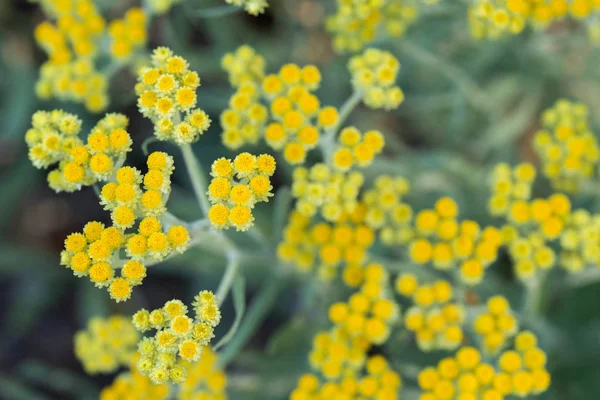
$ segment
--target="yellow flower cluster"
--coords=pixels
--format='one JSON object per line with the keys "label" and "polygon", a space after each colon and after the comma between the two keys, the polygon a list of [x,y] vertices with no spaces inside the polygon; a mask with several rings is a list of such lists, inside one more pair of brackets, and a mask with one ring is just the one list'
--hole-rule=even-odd
{"label": "yellow flower cluster", "polygon": [[322,384],[316,376],[312,374],[305,374],[298,381],[297,386],[290,395],[289,400],[304,400],[309,399],[318,400],[335,399],[394,400],[398,399],[398,393],[402,387],[402,381],[399,374],[393,371],[384,357],[380,355],[374,355],[369,358],[366,363],[366,374],[355,376],[356,375],[344,376],[339,382],[333,381],[327,381]]}
{"label": "yellow flower cluster", "polygon": [[391,37],[397,37],[402,36],[410,24],[417,18],[419,1],[409,0],[383,0],[379,1],[361,0],[337,0],[337,10],[336,14],[329,16],[326,22],[326,29],[334,35],[333,43],[334,49],[338,52],[358,52],[370,42],[376,39],[378,34],[384,33]]}
{"label": "yellow flower cluster", "polygon": [[311,224],[311,219],[295,211],[290,216],[288,224],[284,231],[284,238],[278,247],[278,255],[281,260],[288,263],[292,263],[301,271],[308,271],[316,264],[318,268],[319,277],[324,280],[331,280],[336,276],[340,265],[347,265],[344,274],[344,280],[348,286],[356,287],[362,283],[363,275],[363,264],[367,258],[367,251],[376,239],[374,231],[353,215],[350,220],[333,224],[322,222]]}
{"label": "yellow flower cluster", "polygon": [[407,329],[415,334],[418,347],[424,351],[429,351],[441,349],[455,349],[460,345],[463,339],[463,331],[461,326],[465,318],[465,311],[462,305],[453,300],[453,290],[451,284],[444,280],[438,280],[431,284],[419,284],[417,277],[413,274],[405,273],[399,276],[396,281],[396,291],[403,296],[411,298],[414,304],[405,314],[404,322]]}
{"label": "yellow flower cluster", "polygon": [[267,0],[225,0],[226,3],[244,8],[245,11],[249,14],[256,16],[263,13],[268,6]]}
{"label": "yellow flower cluster", "polygon": [[600,218],[596,215],[592,216],[587,210],[580,209],[572,212],[566,220],[565,229],[560,237],[560,265],[570,272],[579,272],[587,265],[597,267],[600,263]]}
{"label": "yellow flower cluster", "polygon": [[473,329],[481,338],[481,343],[485,352],[492,354],[496,354],[502,349],[509,339],[513,337],[518,331],[518,322],[511,310],[510,305],[506,298],[500,295],[496,295],[488,299],[486,306],[486,310],[478,315],[473,322]]}
{"label": "yellow flower cluster", "polygon": [[388,280],[387,272],[380,264],[371,264],[366,267],[365,280],[359,292],[354,293],[347,301],[334,303],[329,309],[329,319],[337,327],[348,333],[353,338],[365,338],[368,343],[379,345],[385,342],[390,334],[391,328],[398,320],[400,313],[399,307],[387,292],[385,285]]}
{"label": "yellow flower cluster", "polygon": [[282,150],[284,159],[292,165],[304,163],[308,151],[316,147],[323,132],[333,127],[338,119],[337,109],[333,107],[322,107],[318,98],[313,92],[319,87],[321,79],[320,71],[313,64],[302,67],[295,64],[287,64],[281,67],[278,73],[264,76],[264,58],[248,46],[242,46],[232,53],[226,54],[222,61],[223,68],[228,72],[231,84],[238,89],[229,100],[229,108],[221,113],[222,138],[223,144],[230,149],[236,149],[248,143],[254,144],[263,136],[269,146],[276,150]]}
{"label": "yellow flower cluster", "polygon": [[221,61],[222,68],[228,73],[231,86],[236,88],[247,82],[258,84],[264,79],[265,60],[263,56],[259,54],[250,46],[246,45],[242,45],[233,52],[225,54]]}
{"label": "yellow flower cluster", "polygon": [[521,163],[512,169],[508,164],[500,163],[495,166],[491,175],[491,181],[492,193],[488,203],[488,211],[493,216],[507,216],[516,222],[521,221],[525,215],[523,210],[531,196],[531,188],[536,176],[536,169],[531,163]]}
{"label": "yellow flower cluster", "polygon": [[441,270],[450,269],[459,264],[461,280],[470,285],[478,284],[483,277],[486,267],[496,260],[498,251],[503,242],[502,234],[497,228],[489,226],[482,230],[475,221],[465,220],[459,223],[457,219],[458,213],[458,206],[450,197],[442,197],[435,204],[434,209],[426,209],[418,212],[414,220],[414,238],[409,245],[409,255],[412,261],[421,264],[432,262],[434,267]]}
{"label": "yellow flower cluster", "polygon": [[188,375],[187,379],[179,385],[179,391],[177,397],[178,400],[227,400],[227,395],[225,391],[227,384],[227,376],[217,364],[218,356],[210,347],[205,347],[201,358],[195,363],[187,363]]}
{"label": "yellow flower cluster", "polygon": [[54,110],[50,112],[38,111],[32,115],[32,128],[27,131],[25,139],[29,149],[29,157],[35,167],[40,168],[46,168],[58,162],[58,166],[48,174],[48,182],[50,187],[57,192],[64,191],[71,192],[79,189],[83,186],[89,186],[99,181],[105,181],[113,174],[118,165],[122,164],[125,154],[131,150],[131,138],[125,129],[128,123],[127,117],[120,114],[108,114],[90,131],[85,146],[78,136],[81,129],[81,122],[75,115],[67,113],[61,110]]}
{"label": "yellow flower cluster", "polygon": [[152,329],[157,331],[153,337],[145,337],[138,343],[138,350],[141,356],[137,362],[137,368],[144,375],[149,376],[153,384],[161,384],[171,382],[179,384],[185,381],[188,373],[186,365],[178,362],[178,358],[190,362],[194,362],[200,359],[204,349],[214,336],[214,329],[219,323],[221,319],[221,313],[215,297],[211,291],[201,291],[194,299],[193,308],[195,315],[195,319],[188,317],[188,307],[179,300],[168,301],[163,307],[150,312],[143,309],[134,314],[132,319],[135,327],[142,333]]}
{"label": "yellow flower cluster", "polygon": [[516,237],[510,243],[508,249],[514,264],[514,271],[518,278],[524,281],[533,281],[538,275],[538,271],[543,271],[552,268],[556,260],[556,255],[554,251],[548,244],[543,236],[535,233],[532,233],[525,237]]}
{"label": "yellow flower cluster", "polygon": [[410,224],[412,220],[413,212],[412,207],[402,201],[403,197],[410,191],[410,185],[408,180],[402,177],[394,177],[387,175],[380,175],[375,180],[372,188],[364,192],[361,197],[361,201],[366,207],[365,223],[374,229],[380,229],[380,237],[383,242],[388,245],[395,244],[405,244],[412,238],[413,234]]}
{"label": "yellow flower cluster", "polygon": [[[584,20],[596,16],[599,6],[595,0],[474,0],[469,9],[468,14],[472,36],[478,39],[488,38],[496,38],[508,34],[520,34],[528,24],[537,29],[544,29],[554,22],[569,16],[577,20]],[[594,29],[593,24],[590,28],[592,34]]]}
{"label": "yellow flower cluster", "polygon": [[342,171],[347,171],[354,166],[363,167],[369,166],[372,162],[375,156],[379,154],[383,149],[385,142],[384,136],[379,131],[373,130],[366,132],[363,135],[359,130],[354,127],[348,127],[343,129],[338,137],[339,146],[333,153],[331,163],[335,169]]}
{"label": "yellow flower cluster", "polygon": [[49,60],[43,64],[39,80],[36,87],[36,91],[39,97],[46,99],[54,96],[62,100],[69,100],[79,102],[83,102],[90,111],[97,112],[101,111],[107,106],[108,102],[106,91],[106,78],[95,69],[94,61],[99,50],[101,40],[105,32],[106,23],[91,0],[42,0],[41,4],[47,14],[56,20],[55,24],[45,20],[36,27],[34,34],[36,40],[49,56]]}
{"label": "yellow flower cluster", "polygon": [[352,76],[352,84],[355,90],[362,94],[364,102],[369,108],[391,110],[396,108],[404,101],[404,94],[401,88],[395,84],[398,73],[400,69],[400,63],[390,52],[372,48],[366,50],[360,55],[356,55],[350,59],[348,66]]}
{"label": "yellow flower cluster", "polygon": [[169,386],[164,384],[160,385],[156,385],[151,382],[149,378],[141,374],[136,368],[136,362],[139,357],[139,353],[136,353],[130,364],[130,371],[118,375],[110,386],[105,387],[100,393],[99,400],[165,400],[169,398]]}
{"label": "yellow flower cluster", "polygon": [[600,157],[600,152],[596,138],[593,133],[589,130],[588,109],[584,104],[571,102],[563,99],[557,101],[554,106],[544,111],[542,118],[543,128],[537,132],[534,138],[535,148],[541,160],[543,173],[550,179],[553,186],[556,190],[571,192],[577,192],[581,183],[592,178],[597,174],[596,165]]}
{"label": "yellow flower cluster", "polygon": [[[170,182],[169,178],[173,168],[172,158],[165,153],[155,152],[148,157],[149,172],[143,177],[134,167],[121,167],[116,174],[116,181],[107,183],[102,189],[100,197],[105,208],[111,210],[113,226],[107,227],[96,221],[87,223],[82,232],[69,235],[65,241],[65,249],[61,254],[61,264],[72,269],[77,277],[88,276],[97,287],[107,287],[110,296],[118,302],[127,300],[131,296],[132,288],[141,284],[146,275],[146,268],[144,264],[147,260],[162,260],[175,252],[182,253],[188,248],[190,236],[186,228],[181,225],[174,225],[164,232],[159,217],[166,210],[164,206],[170,190]],[[128,229],[133,227],[139,216],[143,216],[135,233],[126,233]],[[124,260],[120,256],[123,248],[128,258]],[[116,268],[121,268],[120,277],[115,277]],[[145,190],[143,192],[139,186],[143,180]]]}
{"label": "yellow flower cluster", "polygon": [[154,124],[154,133],[159,140],[171,140],[181,145],[194,142],[207,130],[211,122],[207,114],[199,108],[195,108],[197,99],[196,90],[200,84],[200,79],[197,73],[189,70],[188,62],[181,57],[173,54],[171,50],[165,47],[158,47],[152,54],[152,65],[141,69],[135,89],[138,96],[138,107],[141,114],[151,119]]}
{"label": "yellow flower cluster", "polygon": [[181,2],[183,0],[147,0],[148,7],[152,10],[153,13],[160,14],[164,14],[168,12],[173,6]]}
{"label": "yellow flower cluster", "polygon": [[88,321],[88,325],[86,330],[78,331],[74,337],[74,349],[76,357],[81,361],[85,370],[88,374],[105,373],[110,373],[116,371],[119,367],[128,365],[135,352],[137,343],[139,339],[139,334],[128,318],[121,316],[112,316],[107,318],[94,317]]}
{"label": "yellow flower cluster", "polygon": [[296,210],[301,214],[307,217],[312,217],[319,214],[328,222],[338,222],[345,213],[352,213],[358,205],[358,195],[364,181],[363,175],[359,172],[355,171],[347,173],[333,171],[331,167],[323,163],[317,163],[310,168],[298,167],[294,170],[293,177],[292,194],[294,198],[299,199],[296,203]]}
{"label": "yellow flower cluster", "polygon": [[110,54],[116,60],[122,61],[130,57],[131,55],[145,47],[147,39],[146,26],[147,18],[145,11],[141,8],[131,8],[125,14],[124,18],[113,20],[108,27],[108,31],[111,43],[110,46]]}
{"label": "yellow flower cluster", "polygon": [[225,158],[219,158],[212,164],[211,173],[213,178],[208,187],[207,194],[212,205],[208,212],[208,217],[214,229],[225,229],[231,226],[235,227],[237,231],[247,231],[253,224],[254,218],[252,212],[254,205],[259,202],[268,202],[272,188],[270,177],[274,174],[276,167],[275,159],[267,154],[256,156],[249,153],[241,153],[232,161]]}

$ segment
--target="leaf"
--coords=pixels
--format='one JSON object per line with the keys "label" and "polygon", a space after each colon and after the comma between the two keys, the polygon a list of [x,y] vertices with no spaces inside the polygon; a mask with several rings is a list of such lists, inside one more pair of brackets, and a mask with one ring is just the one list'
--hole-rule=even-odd
{"label": "leaf", "polygon": [[17,400],[51,400],[50,398],[44,395],[38,391],[28,387],[24,384],[18,381],[11,377],[10,378],[2,375],[0,375],[0,398],[6,399]]}
{"label": "leaf", "polygon": [[234,281],[232,291],[235,313],[236,313],[234,322],[229,330],[214,347],[214,351],[226,344],[234,337],[237,332],[245,311],[245,280],[242,275],[238,274]]}
{"label": "leaf", "polygon": [[274,248],[280,242],[282,233],[284,229],[288,216],[289,209],[292,201],[290,188],[283,186],[277,192],[275,198],[274,204],[272,231],[272,241]]}

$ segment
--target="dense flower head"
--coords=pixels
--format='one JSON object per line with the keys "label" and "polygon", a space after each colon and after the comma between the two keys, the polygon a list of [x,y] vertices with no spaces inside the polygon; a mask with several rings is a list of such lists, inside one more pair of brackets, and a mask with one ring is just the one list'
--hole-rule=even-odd
{"label": "dense flower head", "polygon": [[496,164],[491,174],[491,194],[488,204],[488,210],[492,216],[507,216],[516,223],[522,223],[527,222],[527,202],[531,197],[531,189],[537,173],[535,167],[529,163],[521,163],[513,167],[505,163]]}
{"label": "dense flower head", "polygon": [[[188,307],[179,300],[168,301],[163,307],[150,312],[144,309],[140,310],[132,316],[133,325],[141,332],[156,330],[155,336],[145,337],[138,344],[138,350],[141,356],[137,362],[137,368],[143,375],[148,376],[154,384],[161,384],[171,382],[178,384],[183,383],[187,378],[189,371],[200,358],[214,336],[214,329],[219,323],[221,319],[221,313],[215,297],[210,291],[201,291],[196,297],[192,306],[195,316],[192,320],[188,315]],[[180,359],[189,363],[179,362]],[[214,355],[209,352],[209,357]]]}
{"label": "dense flower head", "polygon": [[236,156],[234,160],[219,158],[213,164],[211,170],[212,179],[208,187],[207,195],[212,205],[208,212],[208,217],[214,229],[226,229],[233,226],[239,231],[246,231],[253,225],[254,217],[251,211],[257,202],[267,202],[272,195],[272,186],[270,180],[275,171],[276,165],[275,159],[267,154],[256,156],[245,152]]}
{"label": "dense flower head", "polygon": [[159,140],[171,140],[181,145],[195,142],[208,128],[211,121],[207,114],[196,106],[197,97],[196,90],[200,85],[200,78],[196,72],[189,70],[189,63],[183,58],[174,54],[171,50],[165,47],[159,47],[154,50],[151,59],[151,65],[141,68],[135,89],[138,96],[138,107],[141,114],[150,119],[154,124],[154,133]]}
{"label": "dense flower head", "polygon": [[40,2],[47,15],[57,21],[53,24],[49,21],[44,21],[37,26],[34,33],[36,41],[48,53],[49,59],[42,65],[40,76],[36,86],[36,91],[39,97],[46,99],[51,97],[84,103],[88,111],[99,112],[106,108],[108,101],[106,90],[106,79],[104,75],[96,70],[94,61],[99,51],[99,45],[102,37],[105,33],[106,23],[93,2],[89,0],[66,1],[52,0],[44,0]]}
{"label": "dense flower head", "polygon": [[300,377],[296,387],[290,395],[289,400],[318,399],[363,399],[368,400],[382,399],[395,400],[399,398],[398,394],[402,387],[402,380],[399,374],[392,370],[387,360],[382,355],[372,355],[366,362],[364,371],[353,372],[338,379],[329,379],[326,375],[326,380],[322,383],[315,374],[305,374]]}
{"label": "dense flower head", "polygon": [[380,1],[358,0],[337,0],[337,12],[329,17],[326,22],[326,28],[333,36],[333,47],[338,52],[357,52],[384,33],[391,37],[397,37],[402,36],[410,24],[414,22],[418,15],[420,2],[412,0],[388,0]]}
{"label": "dense flower head", "polygon": [[462,343],[463,339],[462,325],[465,319],[465,311],[463,306],[455,300],[452,285],[447,280],[437,280],[430,284],[420,283],[415,275],[408,273],[399,275],[395,284],[396,291],[401,295],[412,299],[413,305],[405,312],[404,323],[408,330],[415,333],[416,341],[419,348],[424,351],[429,351],[441,349],[455,349]]}
{"label": "dense flower head", "polygon": [[103,373],[110,373],[116,371],[119,367],[128,365],[135,352],[140,335],[127,317],[115,315],[105,319],[100,317],[95,317],[89,320],[87,329],[79,331],[74,335],[74,349],[76,357],[81,361],[86,372],[90,374]]}
{"label": "dense flower head", "polygon": [[374,180],[373,187],[363,193],[361,197],[361,202],[366,206],[365,223],[372,228],[380,230],[380,237],[383,242],[388,245],[397,244],[405,244],[413,237],[413,230],[410,224],[412,222],[413,212],[412,207],[403,201],[403,197],[410,191],[410,184],[406,178],[402,177],[394,177],[387,175],[380,175]]}
{"label": "dense flower head", "polygon": [[354,89],[362,94],[364,102],[369,108],[391,110],[396,108],[404,101],[404,94],[401,88],[395,84],[400,67],[400,63],[390,52],[372,48],[366,50],[360,55],[356,55],[350,59],[348,66],[352,76],[352,85]]}
{"label": "dense flower head", "polygon": [[268,6],[267,0],[225,0],[226,3],[237,6],[243,7],[246,12],[251,15],[256,16],[265,12],[265,11]]}
{"label": "dense flower head", "polygon": [[343,280],[349,287],[358,287],[364,281],[364,264],[367,260],[368,249],[372,246],[375,240],[375,234],[373,230],[354,216],[346,218],[337,223],[318,222],[312,223],[310,218],[294,211],[291,215],[283,234],[283,240],[278,246],[278,256],[284,262],[293,264],[300,271],[307,272],[316,267],[318,275],[322,280],[329,281],[337,276],[340,266],[344,266]]}
{"label": "dense flower head", "polygon": [[128,9],[123,19],[116,19],[111,22],[108,27],[108,31],[111,43],[110,48],[111,56],[117,60],[124,60],[128,58],[133,54],[145,47],[147,39],[146,29],[147,17],[146,12],[141,8],[136,7]]}
{"label": "dense flower head", "polygon": [[352,213],[358,207],[358,196],[364,181],[363,175],[358,171],[346,172],[337,172],[325,163],[317,163],[310,168],[298,167],[294,170],[292,190],[293,197],[297,199],[296,210],[301,214],[308,217],[312,217],[320,214],[327,222],[337,222],[346,214]]}
{"label": "dense flower head", "polygon": [[179,387],[178,400],[197,399],[203,399],[226,400],[227,396],[226,392],[227,380],[226,374],[218,364],[218,354],[208,346],[203,349],[201,358],[197,361],[192,363],[188,362],[184,362],[188,371],[187,379]]}
{"label": "dense flower head", "polygon": [[99,400],[166,400],[169,396],[169,386],[165,384],[157,385],[153,384],[150,379],[139,372],[136,367],[136,363],[139,358],[139,352],[131,360],[129,371],[119,374],[110,385],[102,389],[99,396]]}
{"label": "dense flower head", "polygon": [[342,171],[347,171],[355,166],[362,167],[369,166],[373,160],[383,149],[385,142],[383,134],[376,130],[372,130],[362,133],[354,127],[348,127],[343,129],[338,137],[338,145],[332,154],[330,164],[336,169]]}
{"label": "dense flower head", "polygon": [[106,181],[123,162],[127,152],[131,151],[131,138],[126,129],[128,122],[127,118],[121,114],[108,114],[90,131],[85,144],[78,136],[81,129],[81,122],[75,115],[67,113],[61,110],[54,110],[49,112],[39,111],[32,115],[32,127],[25,135],[25,140],[29,148],[29,157],[36,168],[47,168],[58,163],[56,168],[50,171],[47,178],[50,187],[57,192],[65,191],[70,192],[78,190],[83,186],[89,186],[101,181]]}
{"label": "dense flower head", "polygon": [[518,322],[511,309],[509,302],[504,296],[496,295],[488,299],[486,305],[486,310],[478,315],[473,322],[473,328],[481,340],[482,348],[488,353],[497,354],[517,332],[519,328]]}
{"label": "dense flower head", "polygon": [[221,61],[221,66],[228,73],[231,86],[238,88],[243,84],[248,82],[258,84],[261,82],[264,77],[265,61],[264,57],[258,53],[250,45],[242,45],[232,52],[225,54]]}
{"label": "dense flower head", "polygon": [[[147,159],[148,171],[144,176],[134,167],[120,167],[115,174],[115,180],[104,185],[100,193],[100,200],[105,209],[111,211],[112,226],[106,227],[103,223],[95,221],[85,224],[83,232],[70,234],[65,241],[65,249],[61,254],[61,264],[71,269],[77,277],[87,276],[98,287],[106,287],[111,297],[118,302],[127,300],[131,295],[133,287],[141,284],[146,275],[146,264],[158,262],[175,253],[182,253],[189,247],[190,235],[186,227],[179,225],[164,227],[159,217],[166,211],[165,205],[170,193],[170,176],[173,170],[173,158],[163,152],[153,152]],[[115,274],[116,269],[120,269],[120,277]]]}
{"label": "dense flower head", "polygon": [[556,102],[554,106],[546,110],[542,116],[542,121],[543,128],[536,132],[534,139],[535,148],[542,163],[542,173],[549,178],[555,189],[567,192],[577,192],[581,183],[598,175],[596,165],[600,156],[600,151],[596,137],[590,130],[589,124],[588,109],[584,104],[561,99]]}
{"label": "dense flower head", "polygon": [[229,105],[221,114],[220,119],[221,127],[223,131],[222,136],[223,142],[229,149],[237,149],[247,144],[256,144],[263,135],[268,118],[269,112],[266,106],[260,103],[260,90],[256,83],[249,80],[241,83],[234,95],[230,98]]}
{"label": "dense flower head", "polygon": [[587,210],[579,209],[572,212],[567,218],[565,222],[565,229],[559,236],[560,252],[558,257],[560,261],[560,266],[570,272],[574,273],[579,272],[588,266],[593,268],[597,268],[600,257],[600,217],[597,215],[591,215]]}

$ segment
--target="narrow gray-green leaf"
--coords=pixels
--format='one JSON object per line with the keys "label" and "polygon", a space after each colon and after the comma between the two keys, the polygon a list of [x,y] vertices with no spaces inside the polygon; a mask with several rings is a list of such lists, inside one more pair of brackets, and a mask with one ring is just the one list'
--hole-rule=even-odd
{"label": "narrow gray-green leaf", "polygon": [[232,291],[235,313],[236,313],[234,322],[229,330],[214,347],[214,350],[216,350],[229,342],[235,335],[238,329],[244,314],[245,310],[245,280],[242,275],[238,274],[234,281]]}

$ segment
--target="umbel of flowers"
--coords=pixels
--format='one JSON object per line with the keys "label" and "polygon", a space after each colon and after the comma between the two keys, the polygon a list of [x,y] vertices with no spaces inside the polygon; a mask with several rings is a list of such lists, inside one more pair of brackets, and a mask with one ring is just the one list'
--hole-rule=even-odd
{"label": "umbel of flowers", "polygon": [[138,345],[138,350],[141,356],[137,363],[138,370],[143,374],[149,376],[154,384],[160,384],[168,382],[181,383],[185,381],[188,373],[187,368],[180,360],[195,362],[202,356],[203,348],[209,344],[214,335],[213,330],[219,323],[221,319],[221,314],[215,297],[211,291],[201,291],[195,298],[192,306],[195,318],[188,317],[188,307],[179,300],[168,301],[163,307],[150,312],[144,309],[137,312],[133,317],[133,324],[141,332],[156,330],[155,336],[143,338]]}

